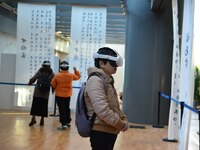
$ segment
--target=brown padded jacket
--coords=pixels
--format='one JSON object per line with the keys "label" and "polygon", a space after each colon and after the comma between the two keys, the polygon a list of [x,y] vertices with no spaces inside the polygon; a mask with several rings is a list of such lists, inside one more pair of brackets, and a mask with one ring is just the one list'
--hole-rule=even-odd
{"label": "brown padded jacket", "polygon": [[127,118],[123,112],[121,111],[118,99],[117,93],[114,87],[114,81],[113,77],[108,75],[101,69],[100,69],[93,67],[94,68],[89,68],[88,72],[89,76],[92,72],[98,72],[102,74],[103,74],[105,80],[107,85],[107,95],[106,95],[103,81],[100,77],[96,76],[91,76],[88,80],[86,86],[85,94],[85,98],[86,106],[88,110],[88,115],[91,117],[94,111],[97,114],[92,130],[100,131],[114,134],[118,134],[119,132],[122,128],[125,122],[127,122]]}
{"label": "brown padded jacket", "polygon": [[69,72],[70,71],[61,71],[55,75],[51,82],[52,88],[55,89],[55,95],[59,97],[68,97],[72,96],[72,82],[73,80],[77,80],[80,79],[80,73],[77,69],[75,72],[74,70],[74,74]]}

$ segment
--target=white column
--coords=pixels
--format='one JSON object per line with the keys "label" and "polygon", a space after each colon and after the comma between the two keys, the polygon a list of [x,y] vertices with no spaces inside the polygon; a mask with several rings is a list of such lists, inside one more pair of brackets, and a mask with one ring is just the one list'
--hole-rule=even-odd
{"label": "white column", "polygon": [[[173,36],[174,40],[173,51],[173,57],[172,70],[171,89],[171,97],[177,100],[179,100],[180,96],[180,58],[179,39],[179,35],[178,30],[179,32],[178,17],[178,7],[177,0],[172,0],[172,4],[173,22]],[[178,135],[180,119],[179,116],[180,114],[179,105],[172,101],[171,100],[170,106],[170,110],[168,126],[168,140],[178,140]]]}
{"label": "white column", "polygon": [[[192,53],[193,33],[194,12],[194,1],[190,0],[185,0],[184,3],[183,22],[182,40],[181,53],[181,65],[180,84],[180,101],[184,101],[186,105],[193,106],[193,93],[194,74],[193,70]],[[190,129],[191,113],[190,109],[184,108],[184,109],[181,128],[179,132],[179,145],[178,149],[181,150],[188,150],[189,133]]]}

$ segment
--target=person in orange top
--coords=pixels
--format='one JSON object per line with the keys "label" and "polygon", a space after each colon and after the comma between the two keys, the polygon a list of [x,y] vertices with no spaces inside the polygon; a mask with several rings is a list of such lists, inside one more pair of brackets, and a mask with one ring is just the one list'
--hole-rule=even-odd
{"label": "person in orange top", "polygon": [[61,125],[61,126],[57,128],[60,130],[64,130],[69,127],[70,127],[71,118],[70,107],[69,108],[70,103],[70,99],[72,95],[72,81],[75,80],[79,80],[80,78],[80,72],[75,68],[77,67],[73,67],[74,71],[74,74],[69,72],[68,69],[69,69],[69,65],[68,62],[64,61],[63,60],[60,64],[60,67],[61,71],[55,75],[51,82],[51,83],[53,90],[53,94],[55,90],[55,100],[57,104],[59,111],[59,117]]}

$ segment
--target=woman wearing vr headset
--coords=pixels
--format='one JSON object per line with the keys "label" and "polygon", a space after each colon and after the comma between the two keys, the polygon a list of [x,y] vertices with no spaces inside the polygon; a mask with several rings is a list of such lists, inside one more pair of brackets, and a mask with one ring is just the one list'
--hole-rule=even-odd
{"label": "woman wearing vr headset", "polygon": [[36,124],[36,116],[41,116],[40,122],[40,126],[43,126],[44,124],[44,117],[48,117],[48,102],[50,91],[50,84],[52,79],[54,75],[53,71],[51,68],[51,66],[50,61],[44,61],[41,68],[37,71],[37,73],[30,79],[28,84],[31,85],[36,81],[37,81],[37,84],[41,82],[44,77],[47,83],[48,81],[49,89],[45,90],[45,91],[40,89],[38,86],[35,86],[33,96],[33,100],[31,108],[30,115],[32,115],[32,118],[30,124],[29,122],[29,126],[34,126],[32,125]]}
{"label": "woman wearing vr headset", "polygon": [[88,110],[89,117],[93,117],[92,116],[95,111],[96,115],[94,124],[91,131],[90,140],[92,150],[112,150],[113,148],[119,132],[128,130],[128,122],[127,118],[124,113],[120,109],[120,107],[116,90],[114,86],[114,79],[111,75],[116,73],[118,67],[123,65],[123,60],[116,51],[107,47],[104,47],[99,49],[96,53],[93,54],[94,62],[95,67],[89,68],[88,73],[89,75],[95,72],[102,75],[107,85],[106,91],[104,85],[104,81],[99,77],[94,75],[89,78],[86,85],[85,98],[86,105]]}
{"label": "woman wearing vr headset", "polygon": [[69,72],[68,69],[69,69],[69,65],[68,62],[64,61],[63,60],[60,64],[60,67],[61,71],[54,76],[51,83],[52,87],[55,91],[55,100],[58,106],[59,110],[59,117],[61,125],[62,126],[58,127],[58,130],[64,130],[69,127],[70,127],[71,118],[69,104],[70,106],[70,99],[72,95],[72,81],[80,79],[80,74],[76,67],[73,68],[74,72],[74,74]]}

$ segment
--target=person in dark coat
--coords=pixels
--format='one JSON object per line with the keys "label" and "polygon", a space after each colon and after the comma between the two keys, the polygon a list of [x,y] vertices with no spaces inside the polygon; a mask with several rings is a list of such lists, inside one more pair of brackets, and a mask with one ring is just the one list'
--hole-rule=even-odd
{"label": "person in dark coat", "polygon": [[46,91],[40,89],[38,85],[41,81],[44,76],[47,77],[47,80],[50,84],[51,82],[51,81],[54,76],[54,74],[50,66],[50,62],[48,61],[44,61],[41,68],[40,68],[34,76],[30,79],[28,84],[31,85],[36,81],[37,81],[37,83],[34,89],[33,98],[30,114],[30,115],[32,115],[31,123],[30,121],[29,126],[34,126],[32,125],[36,124],[36,116],[41,116],[40,125],[41,126],[45,125],[44,124],[44,117],[48,117],[48,101],[50,92],[50,88]]}

